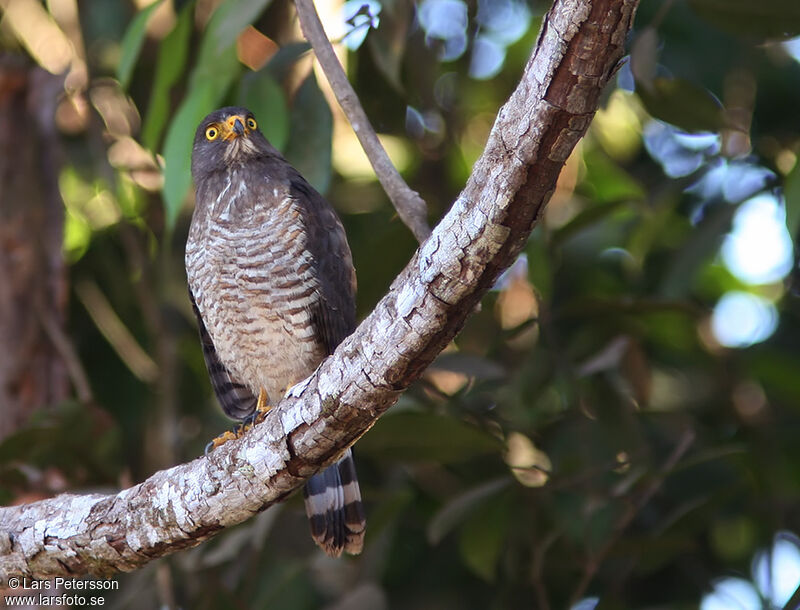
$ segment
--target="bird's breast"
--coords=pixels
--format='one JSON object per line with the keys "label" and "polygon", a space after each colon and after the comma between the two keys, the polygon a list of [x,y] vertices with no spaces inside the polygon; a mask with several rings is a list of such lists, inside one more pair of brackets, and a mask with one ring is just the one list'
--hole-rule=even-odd
{"label": "bird's breast", "polygon": [[249,201],[247,192],[240,194],[242,182],[233,178],[223,182],[213,201],[212,212],[197,227],[193,224],[187,244],[186,259],[189,283],[220,360],[236,378],[257,393],[262,386],[274,402],[280,399],[279,393],[310,374],[324,357],[324,349],[316,332],[312,315],[319,298],[319,281],[316,262],[307,246],[307,235],[301,211],[292,199]]}

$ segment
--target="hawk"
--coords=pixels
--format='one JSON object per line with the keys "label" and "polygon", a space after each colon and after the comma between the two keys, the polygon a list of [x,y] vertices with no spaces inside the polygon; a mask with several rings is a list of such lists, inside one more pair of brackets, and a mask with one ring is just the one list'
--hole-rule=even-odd
{"label": "hawk", "polygon": [[[355,271],[343,226],[329,203],[297,172],[263,136],[251,111],[240,107],[225,107],[209,114],[199,125],[194,138],[191,169],[196,191],[196,203],[186,247],[185,260],[190,296],[197,319],[204,356],[214,391],[226,415],[240,421],[249,420],[279,401],[290,387],[307,377],[355,327]],[[305,505],[314,541],[331,556],[362,551],[366,523],[352,455],[349,448],[337,462],[311,478],[304,487]]]}

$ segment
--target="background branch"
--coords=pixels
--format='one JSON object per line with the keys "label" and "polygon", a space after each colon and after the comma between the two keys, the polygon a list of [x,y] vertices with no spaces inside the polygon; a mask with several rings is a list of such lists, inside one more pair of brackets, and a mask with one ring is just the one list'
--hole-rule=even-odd
{"label": "background branch", "polygon": [[694,442],[696,436],[693,430],[685,429],[678,442],[660,469],[656,478],[649,482],[636,499],[631,502],[628,507],[616,522],[611,537],[593,555],[589,557],[580,580],[572,596],[571,604],[577,603],[585,594],[594,576],[602,563],[623,533],[658,491],[671,471],[673,471]]}
{"label": "background branch", "polygon": [[225,528],[241,522],[283,498],[363,435],[454,337],[499,274],[515,260],[555,186],[562,165],[591,122],[602,91],[619,63],[637,4],[637,0],[559,0],[551,8],[518,88],[500,111],[484,151],[462,193],[371,314],[306,381],[296,386],[263,422],[237,441],[229,442],[206,457],[159,472],[143,482],[115,495],[64,495],[31,504],[0,508],[0,579],[14,575],[41,577],[90,573],[107,575],[118,570],[132,570],[155,558],[197,544]]}
{"label": "background branch", "polygon": [[396,209],[401,219],[409,228],[419,242],[423,243],[431,233],[427,220],[427,207],[423,199],[407,185],[391,161],[379,140],[327,37],[312,0],[294,0],[303,33],[311,45],[335,95],[369,160],[380,182]]}

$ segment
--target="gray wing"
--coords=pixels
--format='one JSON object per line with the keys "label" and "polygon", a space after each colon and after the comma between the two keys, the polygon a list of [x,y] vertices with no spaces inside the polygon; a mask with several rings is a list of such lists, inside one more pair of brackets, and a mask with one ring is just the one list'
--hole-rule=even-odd
{"label": "gray wing", "polygon": [[204,358],[214,392],[224,412],[233,419],[242,420],[246,418],[254,412],[257,404],[257,399],[246,386],[235,380],[225,366],[220,362],[212,340],[206,329],[203,319],[190,288],[189,294],[193,309],[197,319]]}
{"label": "gray wing", "polygon": [[[312,310],[312,322],[327,354],[331,354],[342,340],[354,331],[355,325],[355,271],[343,226],[330,204],[294,171],[290,176],[291,195],[302,202],[306,215],[304,220],[309,234],[308,245],[316,264],[316,273],[320,288],[320,296]],[[348,449],[339,461],[308,480],[304,488],[305,505],[313,539],[328,555],[336,557],[343,552],[358,554],[363,548],[366,523],[365,514],[351,450]]]}
{"label": "gray wing", "polygon": [[331,354],[342,340],[355,330],[355,299],[356,283],[351,254],[342,224],[335,212],[328,202],[295,171],[290,174],[291,196],[304,203],[302,207],[306,215],[305,221],[309,234],[308,246],[317,265],[317,274],[320,286],[320,298],[312,312],[312,320],[323,343],[327,354]]}

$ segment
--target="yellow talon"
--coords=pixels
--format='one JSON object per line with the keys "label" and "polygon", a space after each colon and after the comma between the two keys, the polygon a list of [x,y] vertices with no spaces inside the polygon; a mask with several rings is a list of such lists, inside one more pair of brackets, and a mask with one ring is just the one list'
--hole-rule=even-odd
{"label": "yellow talon", "polygon": [[264,420],[265,416],[272,408],[267,402],[267,392],[261,387],[258,399],[255,412],[233,430],[225,432],[211,441],[206,448],[206,453],[219,447],[229,441],[240,438],[256,424]]}
{"label": "yellow talon", "polygon": [[212,440],[212,444],[214,449],[215,449],[227,442],[235,439],[239,437],[231,431],[226,431],[226,432]]}
{"label": "yellow talon", "polygon": [[266,391],[261,387],[259,394],[256,409],[257,412],[262,416],[269,412],[273,407],[267,403],[268,399]]}

